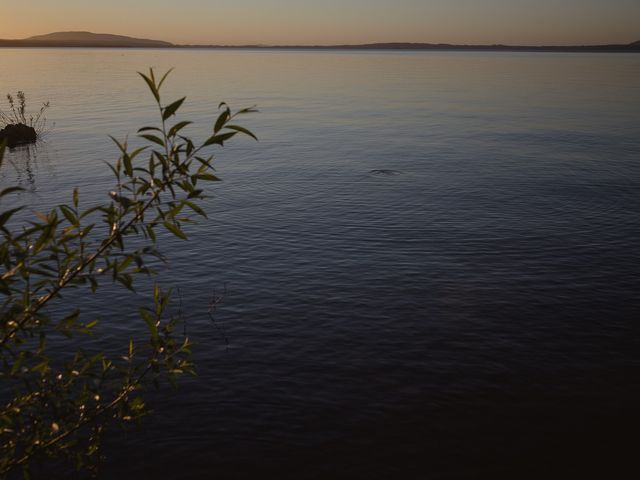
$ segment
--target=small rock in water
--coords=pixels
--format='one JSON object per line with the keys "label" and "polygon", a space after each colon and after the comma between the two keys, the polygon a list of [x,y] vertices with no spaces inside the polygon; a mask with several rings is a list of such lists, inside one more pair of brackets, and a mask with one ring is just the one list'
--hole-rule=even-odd
{"label": "small rock in water", "polygon": [[400,174],[401,172],[399,171],[387,169],[375,169],[368,172],[372,175],[379,176],[395,176]]}
{"label": "small rock in water", "polygon": [[7,145],[11,148],[21,144],[35,143],[37,139],[37,134],[34,128],[21,123],[19,124],[10,124],[0,130],[0,143],[6,139]]}

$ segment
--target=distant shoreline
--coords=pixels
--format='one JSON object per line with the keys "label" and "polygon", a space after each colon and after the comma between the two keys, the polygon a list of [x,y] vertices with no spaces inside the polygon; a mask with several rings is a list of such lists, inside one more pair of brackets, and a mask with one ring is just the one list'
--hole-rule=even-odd
{"label": "distant shoreline", "polygon": [[627,44],[557,46],[551,45],[543,46],[509,45],[496,44],[490,45],[467,45],[397,42],[358,44],[324,45],[203,45],[196,44],[180,45],[158,40],[136,38],[118,35],[106,34],[99,34],[88,32],[57,32],[49,34],[37,36],[24,39],[0,39],[0,47],[19,48],[136,48],[167,49],[224,49],[253,50],[259,49],[270,50],[391,50],[414,51],[491,51],[524,52],[599,52],[607,53],[640,52],[640,41]]}
{"label": "distant shoreline", "polygon": [[391,50],[414,51],[516,51],[539,52],[634,52],[640,53],[640,46],[636,45],[569,46],[538,46],[474,45],[441,45],[419,44],[368,44],[364,45],[290,46],[265,46],[257,45],[235,46],[183,45],[172,47],[176,48],[203,49],[255,49],[288,50]]}
{"label": "distant shoreline", "polygon": [[79,48],[132,49],[195,50],[286,50],[302,51],[306,50],[361,51],[452,51],[505,52],[525,52],[592,53],[640,53],[640,47],[636,46],[614,45],[592,46],[542,46],[538,47],[530,46],[471,46],[461,45],[439,46],[400,46],[366,45],[314,46],[274,46],[252,45],[233,46],[221,45],[183,45],[165,46],[133,45],[86,44],[44,43],[28,43],[13,41],[6,41],[0,40],[0,48],[66,48],[70,49]]}

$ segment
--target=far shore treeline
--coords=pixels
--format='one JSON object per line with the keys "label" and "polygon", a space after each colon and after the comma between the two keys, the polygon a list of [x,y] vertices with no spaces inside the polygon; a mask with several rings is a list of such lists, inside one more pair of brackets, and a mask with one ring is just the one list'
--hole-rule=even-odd
{"label": "far shore treeline", "polygon": [[345,49],[368,50],[410,50],[483,51],[520,51],[543,52],[636,52],[640,53],[640,41],[627,44],[593,45],[561,46],[529,46],[507,45],[463,45],[397,42],[393,43],[378,43],[347,45],[314,45],[310,46],[294,45],[179,45],[157,40],[143,39],[117,35],[105,34],[97,34],[89,32],[57,32],[51,34],[36,36],[25,39],[0,39],[0,47],[33,47],[122,48],[216,48],[257,49],[261,48],[276,49]]}

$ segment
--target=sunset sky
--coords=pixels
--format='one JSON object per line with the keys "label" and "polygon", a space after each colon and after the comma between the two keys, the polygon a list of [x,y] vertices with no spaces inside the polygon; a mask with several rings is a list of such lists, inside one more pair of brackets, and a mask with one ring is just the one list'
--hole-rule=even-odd
{"label": "sunset sky", "polygon": [[640,39],[640,0],[267,0],[220,1],[212,0],[55,0],[0,0],[3,14],[0,18],[0,38],[20,38],[57,31],[84,30],[166,40],[176,43],[229,44],[326,44],[388,42],[396,41],[492,44],[575,44],[628,43]]}

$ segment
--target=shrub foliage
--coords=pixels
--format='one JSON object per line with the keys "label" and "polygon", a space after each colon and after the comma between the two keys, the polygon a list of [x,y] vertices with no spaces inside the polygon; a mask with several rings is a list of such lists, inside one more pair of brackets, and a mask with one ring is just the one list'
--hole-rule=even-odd
{"label": "shrub foliage", "polygon": [[[157,232],[161,228],[182,239],[187,239],[182,226],[196,216],[207,217],[200,204],[204,196],[203,184],[219,180],[214,171],[210,147],[219,147],[239,133],[255,137],[250,131],[232,122],[237,115],[254,111],[251,107],[232,114],[227,104],[222,104],[211,134],[204,142],[197,144],[181,133],[191,122],[181,121],[170,124],[186,98],[164,104],[159,93],[168,73],[158,79],[151,69],[148,75],[141,74],[159,107],[159,125],[140,128],[138,135],[147,145],[131,151],[127,143],[113,139],[119,151],[119,158],[111,167],[116,184],[104,204],[88,208],[83,204],[79,190],[75,189],[68,204],[58,206],[24,224],[16,220],[22,207],[0,209],[0,262],[3,271],[0,276],[0,401],[0,479],[21,468],[26,477],[35,460],[69,461],[79,471],[95,464],[103,431],[109,424],[127,422],[139,418],[146,410],[141,390],[145,385],[193,371],[190,355],[190,341],[175,330],[178,319],[168,311],[172,291],[155,284],[152,304],[138,312],[148,331],[147,339],[129,339],[119,356],[84,353],[81,339],[98,331],[96,320],[88,320],[61,296],[69,290],[80,288],[99,296],[103,282],[115,282],[132,291],[137,276],[154,274],[149,265],[158,257]],[[74,353],[64,360],[51,355],[48,341],[54,334],[68,340]],[[0,191],[0,201],[20,191],[20,187],[8,187]],[[0,164],[5,147],[0,146]]]}

